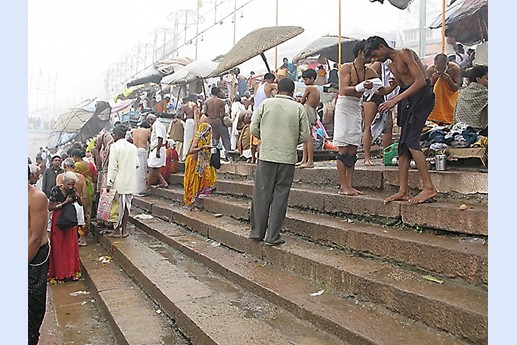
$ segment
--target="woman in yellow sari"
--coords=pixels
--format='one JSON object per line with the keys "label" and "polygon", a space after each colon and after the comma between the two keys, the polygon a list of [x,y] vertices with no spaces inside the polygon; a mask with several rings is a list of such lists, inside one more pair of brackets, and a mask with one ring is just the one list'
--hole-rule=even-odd
{"label": "woman in yellow sari", "polygon": [[209,123],[204,122],[199,125],[198,129],[193,138],[190,145],[185,162],[184,187],[184,201],[186,206],[191,210],[195,210],[193,205],[198,196],[202,194],[209,195],[215,185],[216,179],[216,172],[214,167],[210,166],[211,148],[211,138],[212,128]]}

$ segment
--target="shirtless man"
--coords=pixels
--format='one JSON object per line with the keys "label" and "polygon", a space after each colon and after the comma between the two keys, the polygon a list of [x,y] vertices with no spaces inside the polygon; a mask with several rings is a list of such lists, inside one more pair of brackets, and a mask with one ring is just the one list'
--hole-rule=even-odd
{"label": "shirtless man", "polygon": [[[268,98],[274,97],[278,91],[278,85],[275,81],[275,75],[272,73],[266,73],[264,76],[262,81],[257,81],[254,86],[253,106],[254,112],[258,109],[259,105],[263,101]],[[252,153],[251,163],[255,165],[257,158],[258,160],[257,153],[258,147],[260,144],[260,140],[251,135],[251,155]]]}
{"label": "shirtless man", "polygon": [[[417,54],[413,50],[405,48],[399,49],[390,48],[384,39],[378,36],[372,36],[367,39],[365,50],[367,56],[374,60],[383,62],[388,59],[392,61],[388,66],[400,88],[398,95],[379,105],[379,112],[388,111],[398,104],[397,123],[401,130],[399,144],[399,191],[393,195],[385,199],[385,203],[397,200],[403,200],[415,203],[432,202],[437,192],[430,178],[425,157],[419,145],[420,136],[428,116],[434,107],[434,95],[430,83],[425,78],[425,69]],[[422,180],[422,191],[413,198],[409,198],[409,165],[411,156],[414,160]]]}
{"label": "shirtless man", "polygon": [[318,73],[313,69],[307,69],[302,74],[302,78],[306,86],[305,90],[300,102],[304,107],[307,113],[309,122],[309,133],[311,134],[309,140],[303,143],[303,153],[302,160],[298,167],[301,168],[314,168],[314,163],[313,159],[314,155],[314,147],[312,133],[312,127],[316,124],[317,116],[316,108],[319,104],[320,100],[320,94],[319,90],[314,83]]}
{"label": "shirtless man", "polygon": [[339,94],[336,102],[335,113],[334,136],[333,143],[338,149],[336,160],[338,176],[340,183],[340,187],[338,194],[342,195],[355,196],[362,194],[362,192],[352,187],[352,181],[357,159],[357,148],[361,144],[362,134],[362,115],[360,101],[363,90],[359,89],[359,84],[364,81],[364,89],[372,89],[372,83],[368,79],[376,78],[377,74],[372,68],[365,66],[365,56],[364,52],[365,42],[364,40],[355,45],[353,51],[355,58],[352,63],[347,63],[342,65],[339,71]]}
{"label": "shirtless man", "polygon": [[203,114],[205,114],[208,118],[208,122],[212,128],[212,145],[215,146],[219,143],[220,139],[220,129],[223,117],[225,113],[225,103],[222,99],[218,97],[221,91],[218,87],[212,87],[211,92],[212,96],[205,101]]}
{"label": "shirtless man", "polygon": [[[44,193],[31,184],[35,183],[39,177],[39,171],[37,167],[33,165],[34,171],[31,172],[31,167],[28,167],[28,344],[37,344],[40,335],[39,331],[46,311],[47,277],[49,265],[48,257],[50,249],[48,242],[47,226],[48,222],[48,199]],[[31,176],[36,178],[31,179]]]}
{"label": "shirtless man", "polygon": [[137,170],[137,191],[136,196],[144,196],[146,192],[147,188],[146,184],[148,151],[151,135],[150,126],[147,121],[142,121],[139,127],[135,129],[131,132],[131,136],[134,144],[137,148],[138,157],[139,161],[139,166]]}
{"label": "shirtless man", "polygon": [[425,72],[426,78],[430,80],[435,96],[435,105],[432,112],[428,117],[429,120],[442,124],[453,124],[454,121],[453,116],[454,110],[459,94],[459,87],[462,81],[461,73],[461,69],[456,62],[448,62],[446,54],[437,54],[434,59],[434,64],[428,67]]}

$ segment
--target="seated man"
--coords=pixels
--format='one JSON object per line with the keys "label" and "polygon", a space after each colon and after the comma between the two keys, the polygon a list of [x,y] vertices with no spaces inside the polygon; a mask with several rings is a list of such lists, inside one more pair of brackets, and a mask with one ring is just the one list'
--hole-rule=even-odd
{"label": "seated man", "polygon": [[444,54],[437,54],[434,59],[434,64],[430,66],[426,69],[426,78],[430,80],[433,87],[433,91],[435,95],[435,105],[431,113],[428,118],[428,120],[441,124],[453,124],[453,112],[459,93],[459,86],[461,82],[461,70],[457,63],[447,61],[447,56]]}
{"label": "seated man", "polygon": [[465,123],[481,133],[481,135],[488,136],[488,66],[484,65],[477,65],[472,68],[469,75],[469,84],[460,93],[454,111],[454,123],[462,122]]}

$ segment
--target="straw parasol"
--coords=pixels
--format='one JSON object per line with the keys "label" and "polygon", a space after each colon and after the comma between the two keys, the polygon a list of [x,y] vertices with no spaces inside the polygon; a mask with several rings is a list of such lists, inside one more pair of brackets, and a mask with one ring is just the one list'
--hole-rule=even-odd
{"label": "straw parasol", "polygon": [[237,42],[233,48],[227,53],[221,61],[216,69],[206,77],[215,77],[221,75],[248,60],[258,55],[261,55],[267,67],[268,71],[270,70],[265,57],[264,52],[302,33],[304,29],[298,26],[274,26],[270,27],[264,27],[253,31],[249,33]]}

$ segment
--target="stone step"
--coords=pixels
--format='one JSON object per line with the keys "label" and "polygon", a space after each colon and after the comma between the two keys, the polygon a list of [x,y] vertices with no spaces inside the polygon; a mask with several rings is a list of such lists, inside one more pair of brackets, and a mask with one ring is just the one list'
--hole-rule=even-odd
{"label": "stone step", "polygon": [[[299,187],[294,184],[290,191],[288,203],[290,207],[338,216],[349,215],[358,216],[369,221],[379,222],[383,224],[394,224],[401,220],[404,225],[412,227],[434,229],[455,234],[461,234],[488,237],[488,205],[477,202],[467,203],[455,200],[451,201],[443,199],[431,204],[415,204],[398,201],[384,204],[383,199],[385,195],[372,191],[359,196],[345,196],[336,194],[335,191],[321,188],[316,189],[305,186]],[[253,191],[253,181],[219,179],[216,183],[217,193],[226,194],[251,198]],[[182,186],[183,180],[183,174],[176,174],[170,177],[170,183]],[[166,193],[166,189],[156,190],[156,193]],[[468,205],[466,210],[460,210],[462,204]]]}
{"label": "stone step", "polygon": [[[289,344],[324,344],[329,343],[315,338],[328,332],[339,337],[338,344],[398,344],[414,344],[415,339],[420,339],[419,344],[463,344],[465,343],[442,331],[435,330],[419,322],[412,321],[375,304],[361,301],[352,296],[333,289],[283,269],[278,269],[277,262],[271,262],[270,258],[279,255],[279,248],[263,248],[256,243],[248,244],[254,247],[255,251],[263,251],[263,258],[253,257],[228,248],[219,242],[198,235],[181,227],[156,218],[150,219],[139,218],[137,208],[132,211],[131,221],[136,227],[157,238],[162,242],[192,258],[237,284],[242,288],[264,298],[278,308],[284,309],[316,327],[317,331],[306,331],[297,338],[292,336],[299,333],[296,322],[285,320],[285,316],[276,316],[274,324],[286,338],[274,336],[276,344],[279,340],[287,339]],[[136,235],[113,245],[125,252],[134,251],[142,251],[141,246],[147,242],[139,232],[135,231]],[[256,328],[253,333],[260,336],[262,344],[268,344],[270,340],[266,338],[271,332],[264,333]],[[241,342],[233,341],[226,344],[249,344],[252,342]],[[161,264],[157,260],[154,269],[161,271]],[[231,302],[234,306],[239,304],[234,295]],[[123,247],[128,239],[135,240],[138,244],[128,243]],[[210,317],[211,323],[217,323],[217,316]],[[200,216],[214,217],[203,212],[198,212]],[[242,333],[250,332],[249,328],[242,327]],[[195,278],[206,281],[200,275],[196,273]],[[178,265],[178,260],[170,260],[173,264]],[[217,298],[218,291],[209,298]],[[210,286],[215,285],[211,277]],[[272,308],[265,305],[262,310]],[[198,291],[191,287],[189,291]],[[263,318],[260,314],[254,318]],[[277,314],[282,309],[276,309]]]}
{"label": "stone step", "polygon": [[[288,232],[322,244],[356,252],[373,255],[384,260],[392,260],[400,264],[412,266],[451,278],[458,278],[474,284],[488,286],[488,250],[487,245],[482,243],[470,242],[471,238],[454,236],[438,236],[433,234],[404,230],[397,227],[392,227],[354,221],[345,217],[332,217],[289,209],[282,229]],[[240,220],[249,221],[250,204],[249,200],[233,199],[217,195],[213,195],[207,198],[200,198],[196,205],[212,213],[219,213]],[[160,196],[177,201],[181,201],[183,196],[183,190],[174,187],[155,192]],[[150,210],[150,206],[147,199],[135,199],[135,204]]]}
{"label": "stone step", "polygon": [[110,253],[98,243],[91,241],[87,247],[81,247],[81,263],[88,283],[104,313],[107,317],[111,327],[114,331],[118,344],[151,345],[171,344],[178,345],[187,345],[190,341],[174,327],[170,325],[168,320],[159,307],[145,295],[143,291],[124,273],[119,268],[111,259]]}
{"label": "stone step", "polygon": [[339,250],[321,246],[301,240],[293,236],[285,235],[289,244],[271,250],[263,248],[247,238],[250,226],[229,217],[216,218],[213,214],[206,212],[191,212],[182,207],[171,205],[170,200],[149,197],[142,200],[135,201],[135,205],[153,214],[175,222],[240,252],[247,253],[271,262],[274,266],[294,272],[349,295],[351,294],[362,300],[381,304],[391,310],[411,319],[423,322],[432,327],[444,330],[458,337],[468,339],[474,343],[483,343],[487,338],[487,305],[488,295],[486,289],[445,278],[442,284],[426,280],[421,273],[405,269],[397,265],[356,256]]}
{"label": "stone step", "polygon": [[[222,345],[233,344],[268,344],[281,345],[309,343],[313,344],[332,345],[343,344],[343,340],[299,318],[282,308],[246,290],[224,277],[226,273],[218,274],[201,263],[172,248],[166,244],[133,227],[131,236],[121,239],[113,239],[103,235],[99,236],[100,243],[106,248],[110,248],[114,260],[160,307],[174,321],[176,325],[192,344]],[[153,219],[148,222],[155,225],[161,224],[163,231],[173,236],[176,240],[194,248],[212,246],[206,239],[194,234],[187,236],[177,233],[175,228],[161,220]],[[257,272],[262,268],[254,260],[248,259],[239,263],[251,265],[254,261]],[[220,247],[221,261],[231,258],[225,254]],[[135,329],[142,331],[141,325]]]}
{"label": "stone step", "polygon": [[[472,199],[488,203],[488,174],[480,172],[476,169],[451,168],[447,171],[440,171],[430,170],[430,176],[439,194],[444,194],[448,197]],[[359,189],[375,189],[384,190],[387,195],[398,189],[399,184],[398,167],[379,165],[366,167],[358,160],[353,179],[353,185]],[[294,179],[295,183],[328,186],[337,188],[339,184],[335,161],[315,162],[315,169],[296,169]],[[217,172],[218,177],[232,176],[236,178],[246,178],[252,180],[255,173],[256,165],[243,162],[232,162],[234,163],[223,164]],[[409,187],[412,193],[415,193],[423,187],[417,169],[409,169]]]}

